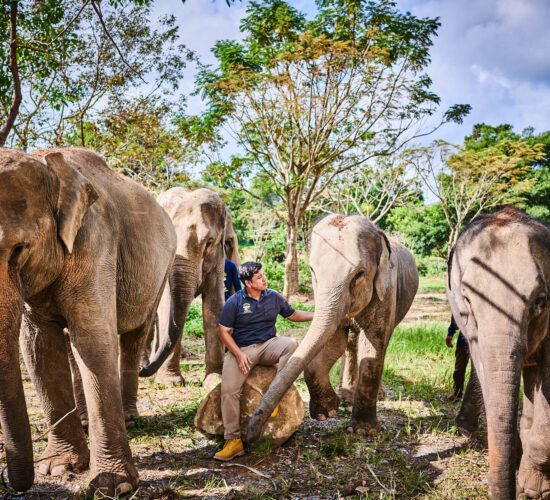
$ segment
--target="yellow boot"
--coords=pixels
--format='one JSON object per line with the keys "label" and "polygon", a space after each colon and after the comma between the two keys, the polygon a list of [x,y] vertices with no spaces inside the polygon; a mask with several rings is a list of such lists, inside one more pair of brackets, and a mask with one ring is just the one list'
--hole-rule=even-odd
{"label": "yellow boot", "polygon": [[223,449],[215,454],[213,458],[217,460],[224,461],[229,461],[237,457],[241,456],[245,454],[244,447],[241,439],[230,439],[225,442]]}

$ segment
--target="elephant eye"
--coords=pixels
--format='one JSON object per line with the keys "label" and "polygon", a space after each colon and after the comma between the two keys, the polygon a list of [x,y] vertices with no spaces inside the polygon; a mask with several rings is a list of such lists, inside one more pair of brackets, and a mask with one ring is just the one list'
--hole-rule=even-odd
{"label": "elephant eye", "polygon": [[17,265],[20,257],[23,252],[28,245],[24,243],[19,243],[13,247],[9,260],[9,266],[13,268]]}
{"label": "elephant eye", "polygon": [[365,271],[361,270],[363,271],[359,271],[355,276],[354,279],[357,280],[365,276]]}
{"label": "elephant eye", "polygon": [[532,302],[532,309],[535,315],[537,315],[541,314],[548,304],[548,297],[544,295],[542,295],[538,297]]}

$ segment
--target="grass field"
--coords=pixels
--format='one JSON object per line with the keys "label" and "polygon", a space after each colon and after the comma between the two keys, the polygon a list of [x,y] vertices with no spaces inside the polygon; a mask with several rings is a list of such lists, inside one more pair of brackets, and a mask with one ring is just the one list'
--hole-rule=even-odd
{"label": "grass field", "polygon": [[[204,373],[202,358],[204,347],[201,339],[193,335],[187,336],[184,343],[190,356],[181,363],[186,381],[186,387],[163,387],[150,379],[140,380],[139,408],[141,416],[129,431],[130,442],[141,480],[140,487],[132,498],[364,498],[397,498],[454,499],[488,498],[486,451],[483,439],[472,442],[457,435],[454,420],[458,406],[446,401],[445,396],[451,389],[453,351],[445,346],[446,323],[417,322],[398,327],[394,333],[387,353],[383,382],[386,397],[378,403],[378,411],[382,429],[378,434],[367,437],[347,434],[346,429],[351,409],[342,405],[336,417],[319,423],[307,416],[298,432],[282,447],[274,450],[265,443],[233,463],[221,465],[210,460],[222,441],[207,439],[193,428],[193,417],[203,394],[201,383]],[[70,473],[60,478],[37,476],[33,490],[24,496],[28,498],[83,498],[80,488],[85,477]],[[34,437],[39,435],[46,429],[42,413],[33,389],[27,381],[25,387]],[[279,333],[302,339],[307,329],[282,320],[279,324]],[[297,384],[307,407],[308,393],[301,377]],[[35,442],[36,459],[45,446],[44,437]],[[338,364],[331,370],[331,379],[336,383],[339,369]],[[0,485],[0,497],[8,493]]]}

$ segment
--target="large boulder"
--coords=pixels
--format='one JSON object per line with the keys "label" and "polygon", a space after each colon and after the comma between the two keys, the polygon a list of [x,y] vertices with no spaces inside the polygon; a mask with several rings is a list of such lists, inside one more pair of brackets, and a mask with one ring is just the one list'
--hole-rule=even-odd
{"label": "large boulder", "polygon": [[[304,417],[304,405],[297,388],[293,385],[281,400],[279,414],[275,417],[270,417],[264,426],[262,436],[273,440],[276,445],[281,445],[291,437],[300,425]],[[246,436],[248,422],[254,411],[276,375],[276,368],[272,366],[256,366],[251,371],[244,384],[241,400],[241,412],[240,423],[242,436]],[[209,436],[223,436],[224,430],[221,413],[221,384],[219,384],[203,399],[197,411],[194,422],[197,429]]]}

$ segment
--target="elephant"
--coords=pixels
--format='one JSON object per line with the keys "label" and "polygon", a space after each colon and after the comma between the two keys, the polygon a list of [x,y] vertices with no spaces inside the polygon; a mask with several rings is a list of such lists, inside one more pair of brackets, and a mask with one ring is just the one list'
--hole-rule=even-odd
{"label": "elephant", "polygon": [[252,443],[258,438],[263,424],[284,394],[303,370],[310,395],[310,416],[320,419],[335,415],[340,401],[329,380],[329,370],[345,351],[348,343],[347,332],[351,329],[358,332],[358,379],[355,385],[351,418],[348,431],[361,433],[379,428],[376,412],[377,395],[380,386],[386,349],[395,326],[404,318],[418,289],[418,273],[412,254],[398,243],[388,239],[367,217],[356,215],[346,216],[331,214],[320,221],[312,230],[310,259],[315,305],[314,318],[303,341],[273,382],[249,422],[247,440]]}
{"label": "elephant", "polygon": [[[469,342],[471,356],[482,392],[486,415],[489,453],[489,482],[492,499],[511,499],[521,494],[531,498],[550,498],[550,228],[516,209],[507,207],[491,215],[481,216],[470,223],[461,234],[449,257],[447,291],[450,306],[458,326]],[[517,429],[520,384],[522,373],[524,390],[523,406],[518,439]],[[516,470],[518,463],[517,484],[516,490]]]}
{"label": "elephant", "polygon": [[217,334],[218,321],[224,302],[224,247],[232,253],[227,257],[238,261],[238,243],[229,214],[220,196],[210,189],[198,189],[191,191],[176,186],[158,196],[158,202],[167,212],[174,224],[178,241],[175,261],[170,276],[169,283],[164,292],[159,309],[159,323],[158,346],[148,365],[141,367],[140,376],[149,376],[159,370],[156,379],[164,383],[183,384],[183,378],[180,371],[181,341],[185,320],[190,304],[198,293],[202,294],[204,332],[206,348],[205,361],[206,369],[205,386],[212,387],[217,383],[223,362],[223,350]]}
{"label": "elephant", "polygon": [[[40,473],[58,475],[69,469],[79,473],[90,466],[89,491],[111,496],[128,492],[138,484],[138,476],[128,442],[123,407],[133,402],[123,400],[123,395],[137,392],[139,357],[146,336],[151,327],[175,255],[176,235],[168,216],[143,187],[111,170],[100,156],[84,148],[64,148],[38,151],[32,154],[1,148],[0,153],[0,336],[0,421],[4,432],[9,482],[16,491],[26,491],[34,481],[32,441],[19,364],[18,337],[28,371],[41,401],[48,427],[63,418],[48,434],[48,444],[38,463]],[[89,449],[78,414],[73,411],[75,404],[65,337],[66,327],[81,376],[89,415]]]}

